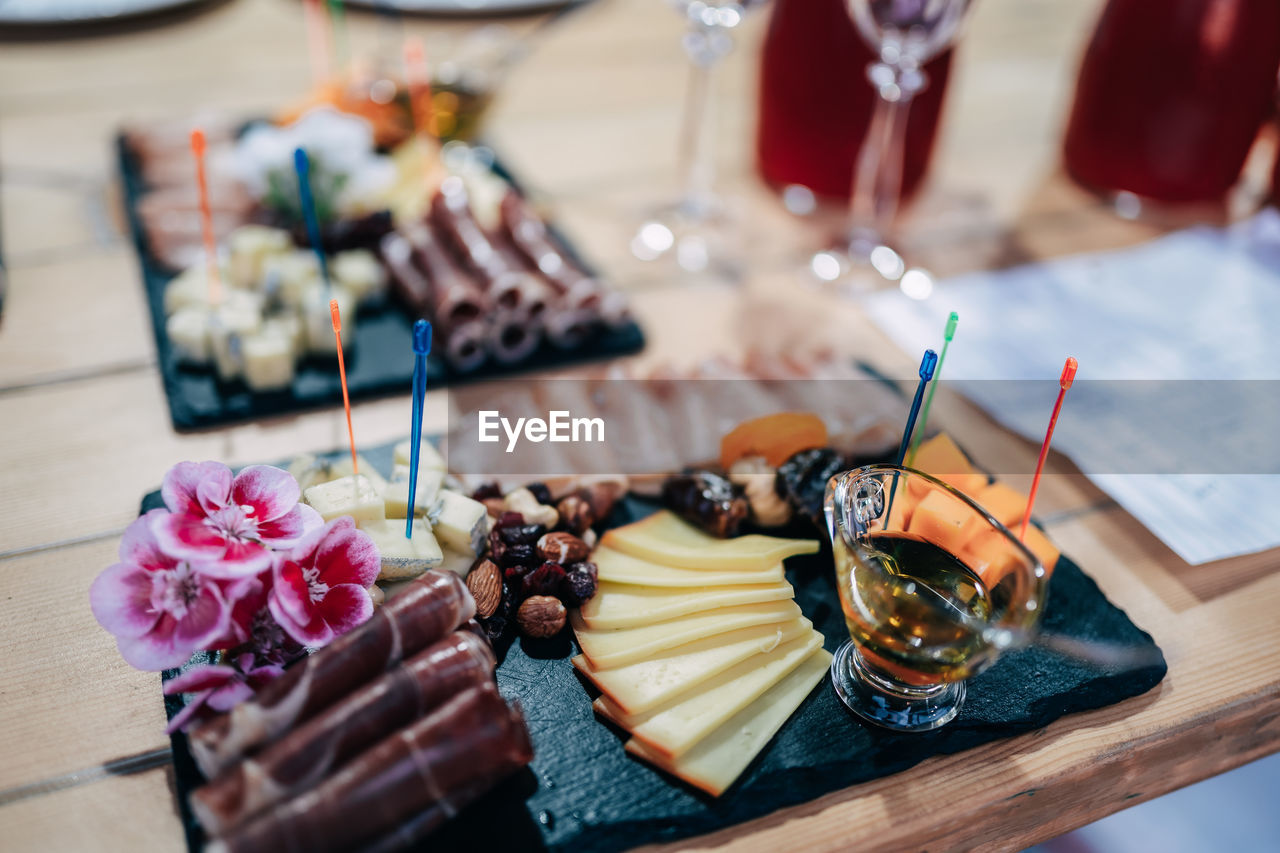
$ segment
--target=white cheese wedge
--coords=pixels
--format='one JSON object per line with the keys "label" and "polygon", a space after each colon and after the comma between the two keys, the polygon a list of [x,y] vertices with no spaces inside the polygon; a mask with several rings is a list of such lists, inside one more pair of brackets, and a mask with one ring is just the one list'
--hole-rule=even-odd
{"label": "white cheese wedge", "polygon": [[636,739],[629,740],[625,748],[630,753],[651,762],[663,770],[714,796],[720,796],[738,779],[825,677],[833,658],[825,650],[817,649],[780,681],[677,759],[670,759]]}
{"label": "white cheese wedge", "polygon": [[384,504],[380,492],[370,478],[363,473],[344,477],[309,487],[303,492],[305,501],[322,515],[326,522],[341,516],[350,516],[359,524],[381,521],[386,518]]}
{"label": "white cheese wedge", "polygon": [[446,546],[443,550],[443,560],[437,571],[450,571],[465,579],[472,567],[478,561],[475,556],[457,552]]}
{"label": "white cheese wedge", "polygon": [[[443,483],[444,472],[436,470],[426,470],[419,468],[415,492],[414,513],[415,517],[425,517],[434,504]],[[383,491],[383,495],[388,517],[401,518],[408,518],[409,481],[407,471],[403,479],[397,479],[394,475]]]}
{"label": "white cheese wedge", "polygon": [[573,658],[573,665],[596,685],[619,709],[628,714],[638,714],[672,701],[678,696],[735,665],[809,633],[813,626],[807,619],[799,618],[783,623],[751,627],[711,637],[673,648],[648,659],[614,669],[596,670],[582,654]]}
{"label": "white cheese wedge", "polygon": [[212,356],[210,341],[210,313],[206,306],[190,305],[179,309],[167,317],[165,328],[167,339],[178,361],[183,364],[206,365],[210,363]]}
{"label": "white cheese wedge", "polygon": [[243,373],[245,382],[251,390],[260,392],[282,390],[291,387],[295,374],[296,354],[291,329],[275,320],[267,320],[257,333],[245,337],[242,341]]}
{"label": "white cheese wedge", "polygon": [[337,348],[329,300],[337,299],[342,324],[341,329],[344,353],[351,351],[356,335],[356,300],[345,288],[335,286],[327,289],[322,285],[316,283],[304,298],[303,319],[307,351],[311,354],[336,356]]}
{"label": "white cheese wedge", "polygon": [[387,275],[385,269],[374,254],[368,250],[359,249],[340,252],[334,256],[330,265],[333,278],[354,296],[358,304],[364,304],[376,299],[384,293],[387,285]]}
{"label": "white cheese wedge", "polygon": [[784,579],[783,565],[779,563],[762,571],[752,570],[743,571],[727,570],[711,571],[705,570],[673,568],[636,557],[608,547],[599,547],[593,552],[592,561],[596,563],[599,571],[599,580],[613,583],[659,587],[689,587],[764,584],[780,582]]}
{"label": "white cheese wedge", "polygon": [[[348,452],[331,458],[319,458],[312,454],[305,454],[294,459],[290,464],[288,469],[304,492],[311,486],[329,482],[344,477],[350,476],[353,472],[352,460]],[[374,466],[361,454],[357,454],[356,458],[360,474],[368,478],[378,492],[382,493],[387,487],[388,483]]]}
{"label": "white cheese wedge", "polygon": [[721,635],[746,627],[791,621],[801,616],[800,608],[792,599],[721,608],[640,627],[617,630],[593,630],[586,626],[578,610],[571,610],[569,619],[581,650],[595,671],[623,666],[640,661],[666,650],[709,637]]}
{"label": "white cheese wedge", "polygon": [[440,491],[435,503],[428,513],[437,537],[444,545],[460,553],[476,556],[483,549],[488,533],[488,520],[486,507],[481,503],[461,494],[446,489]]}
{"label": "white cheese wedge", "polygon": [[600,539],[603,545],[645,560],[676,568],[712,570],[763,571],[794,555],[816,553],[820,549],[818,540],[798,540],[751,534],[730,539],[718,539],[700,531],[668,511],[663,510],[637,522],[610,530]]}
{"label": "white cheese wedge", "polygon": [[[184,307],[210,306],[210,293],[207,264],[202,260],[177,275],[166,284],[163,302],[166,315],[171,314]],[[226,266],[220,266],[220,280],[223,284],[221,296],[228,289],[225,283],[229,276]]]}
{"label": "white cheese wedge", "polygon": [[[436,447],[425,439],[420,443],[419,460],[419,468],[445,471],[447,467],[446,462]],[[410,466],[411,441],[405,440],[395,445],[393,452],[393,460],[396,465]]]}
{"label": "white cheese wedge", "polygon": [[263,259],[260,271],[260,290],[272,301],[293,309],[302,309],[307,294],[322,283],[318,261],[314,253],[309,250],[296,250],[283,254],[270,256]]}
{"label": "white cheese wedge", "polygon": [[220,378],[225,381],[242,377],[245,363],[244,341],[262,328],[261,302],[254,295],[241,291],[229,291],[224,301],[212,312],[209,323],[210,337],[210,346],[214,364]]}
{"label": "white cheese wedge", "polygon": [[674,702],[637,715],[628,715],[604,696],[596,700],[594,707],[599,713],[630,732],[632,736],[659,754],[671,759],[678,758],[780,681],[822,644],[823,636],[814,630],[808,635],[779,646],[771,652],[758,655],[725,671],[677,698]]}
{"label": "white cheese wedge", "polygon": [[784,581],[772,584],[720,587],[697,587],[667,588],[601,583],[595,596],[578,609],[586,627],[594,629],[628,628],[646,625],[693,613],[746,604],[793,599],[793,588]]}
{"label": "white cheese wedge", "polygon": [[291,237],[286,231],[266,226],[249,224],[241,226],[231,231],[227,238],[230,278],[235,286],[247,289],[258,289],[262,282],[263,264],[266,257],[288,253],[293,247]]}
{"label": "white cheese wedge", "polygon": [[372,539],[378,550],[381,561],[379,580],[402,580],[416,577],[429,569],[438,568],[444,560],[442,551],[430,529],[423,519],[414,519],[411,538],[405,537],[405,519],[390,519],[363,522],[359,525]]}

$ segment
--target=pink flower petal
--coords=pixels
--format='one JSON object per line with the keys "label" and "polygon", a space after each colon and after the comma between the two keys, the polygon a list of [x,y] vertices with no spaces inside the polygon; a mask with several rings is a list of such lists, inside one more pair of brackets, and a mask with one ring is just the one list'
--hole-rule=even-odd
{"label": "pink flower petal", "polygon": [[320,572],[320,580],[331,587],[343,584],[355,584],[366,588],[375,581],[380,571],[380,556],[370,536],[352,525],[340,527],[330,527],[330,534],[321,544],[316,553],[315,566]]}
{"label": "pink flower petal", "polygon": [[259,537],[266,544],[277,549],[288,549],[295,546],[305,535],[322,527],[325,523],[319,513],[311,507],[304,504],[298,504],[282,516],[260,523],[259,528]]}
{"label": "pink flower petal", "polygon": [[191,698],[187,703],[170,721],[165,730],[165,734],[172,734],[177,731],[183,730],[205,710],[205,703],[207,699],[207,694],[200,694]]}
{"label": "pink flower petal", "polygon": [[137,638],[145,634],[154,627],[160,615],[151,603],[152,573],[136,565],[117,563],[107,568],[96,577],[90,588],[90,603],[93,614],[102,627],[117,637]]}
{"label": "pink flower petal", "polygon": [[195,601],[189,605],[185,614],[175,627],[174,634],[175,645],[194,649],[203,648],[213,643],[227,630],[230,616],[230,609],[222,596],[220,589],[214,584],[206,582]]}
{"label": "pink flower petal", "polygon": [[210,513],[227,506],[230,501],[230,492],[232,481],[232,474],[229,468],[221,464],[216,470],[211,469],[197,487],[196,496],[202,510],[206,513]]}
{"label": "pink flower petal", "polygon": [[187,661],[195,650],[194,647],[180,647],[175,644],[173,638],[173,618],[166,615],[161,617],[155,629],[137,638],[117,637],[117,646],[124,660],[135,668],[146,671],[158,671],[178,667]]}
{"label": "pink flower petal", "polygon": [[122,537],[119,549],[119,557],[122,562],[132,563],[146,569],[153,570],[172,568],[178,561],[162,552],[153,530],[156,519],[169,514],[165,509],[155,509],[139,517],[127,528]]}
{"label": "pink flower petal", "polygon": [[[273,615],[284,630],[296,641],[306,646],[319,647],[327,644],[333,635],[332,631],[324,621],[317,616],[304,622],[294,619],[281,607],[278,592],[273,594],[269,601],[269,607]],[[280,589],[281,585],[277,584],[276,591]]]}
{"label": "pink flower petal", "polygon": [[176,677],[165,682],[163,688],[164,695],[173,695],[181,693],[195,693],[219,688],[240,677],[240,673],[231,666],[212,664],[202,664],[190,668]]}
{"label": "pink flower petal", "polygon": [[344,634],[364,622],[372,615],[373,607],[372,600],[366,588],[355,584],[344,584],[331,588],[318,604],[317,609],[320,615],[333,630],[335,636]]}
{"label": "pink flower petal", "polygon": [[241,679],[223,686],[212,691],[207,700],[208,706],[218,711],[226,711],[253,695],[253,690]]}
{"label": "pink flower petal", "polygon": [[161,548],[167,553],[179,559],[207,561],[220,559],[226,549],[226,539],[219,531],[205,523],[204,518],[174,513],[155,516],[152,529]]}
{"label": "pink flower petal", "polygon": [[[221,482],[225,479],[228,489],[231,481],[230,469],[221,463],[209,461],[199,463],[187,461],[176,464],[166,473],[161,490],[162,497],[166,506],[174,513],[202,516],[206,513],[199,499],[199,490],[202,483],[207,480],[212,480],[214,484]],[[211,487],[206,486],[206,491]]]}
{"label": "pink flower petal", "polygon": [[236,579],[254,577],[270,567],[273,561],[273,554],[261,544],[234,539],[224,539],[224,551],[218,559],[200,565],[201,572],[208,576],[223,579]]}
{"label": "pink flower petal", "polygon": [[267,664],[251,669],[246,676],[249,686],[255,691],[260,689],[267,684],[279,677],[284,673],[284,667],[273,664]]}
{"label": "pink flower petal", "polygon": [[291,561],[283,561],[277,570],[270,600],[276,601],[293,622],[297,624],[305,624],[313,618],[309,587],[302,574],[302,567]]}
{"label": "pink flower petal", "polygon": [[272,466],[256,465],[243,469],[235,478],[230,490],[231,500],[238,505],[252,507],[254,516],[260,523],[278,518],[288,513],[298,504],[301,492],[296,480],[286,471]]}

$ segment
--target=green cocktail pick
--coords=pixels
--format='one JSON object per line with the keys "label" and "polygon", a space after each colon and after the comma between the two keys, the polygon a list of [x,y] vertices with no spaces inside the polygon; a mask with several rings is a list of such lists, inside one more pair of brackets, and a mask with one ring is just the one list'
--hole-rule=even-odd
{"label": "green cocktail pick", "polygon": [[925,436],[928,417],[934,395],[938,384],[949,345],[954,336],[958,321],[958,312],[952,311],[949,316],[944,333],[944,341],[934,374],[934,379],[928,390],[926,399],[920,415],[918,428],[913,439],[905,465],[913,464],[917,451]]}

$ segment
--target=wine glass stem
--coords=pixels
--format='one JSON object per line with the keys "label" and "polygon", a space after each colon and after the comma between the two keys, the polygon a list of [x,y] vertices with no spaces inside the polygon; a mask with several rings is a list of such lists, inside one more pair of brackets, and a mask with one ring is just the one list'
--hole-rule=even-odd
{"label": "wine glass stem", "polygon": [[851,241],[866,239],[870,235],[881,242],[891,228],[900,203],[903,180],[903,153],[905,144],[907,120],[913,94],[896,85],[878,87],[878,96],[857,165],[851,199]]}
{"label": "wine glass stem", "polygon": [[700,49],[694,45],[706,45],[718,38],[727,38],[727,35],[715,32],[715,28],[697,26],[691,33],[688,46],[690,59],[690,77],[686,97],[679,151],[679,168],[683,183],[682,206],[688,215],[699,219],[707,213],[711,202],[714,179],[714,162],[709,144],[713,114],[710,108],[712,75],[721,55],[715,50]]}

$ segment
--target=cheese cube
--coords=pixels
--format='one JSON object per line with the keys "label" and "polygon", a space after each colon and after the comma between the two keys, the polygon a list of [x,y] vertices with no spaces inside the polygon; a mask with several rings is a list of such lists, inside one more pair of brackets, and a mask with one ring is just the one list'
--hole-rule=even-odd
{"label": "cheese cube", "polygon": [[671,589],[600,583],[596,595],[578,609],[584,625],[593,629],[608,629],[638,627],[693,613],[739,605],[791,599],[795,596],[792,587],[786,581],[774,584],[715,587],[687,587]]}
{"label": "cheese cube", "polygon": [[1016,490],[1002,483],[997,482],[985,486],[972,496],[976,502],[999,522],[1010,528],[1020,523],[1028,498]]}
{"label": "cheese cube", "polygon": [[273,255],[263,258],[260,271],[260,290],[272,301],[293,309],[301,309],[304,305],[307,294],[322,283],[318,262],[313,252],[309,250],[296,250],[285,254]]}
{"label": "cheese cube", "polygon": [[807,619],[799,618],[787,622],[746,628],[676,647],[653,657],[629,665],[610,669],[596,670],[582,654],[573,659],[573,665],[626,714],[638,714],[665,703],[733,666],[809,633],[813,626]]}
{"label": "cheese cube", "polygon": [[675,568],[729,570],[767,570],[791,555],[817,553],[820,544],[815,540],[798,540],[751,534],[729,539],[718,539],[695,528],[668,511],[663,510],[637,522],[610,530],[600,539],[602,544],[639,558]]}
{"label": "cheese cube", "polygon": [[[436,537],[446,546],[460,553],[475,556],[482,552],[488,533],[488,519],[486,507],[481,503],[461,494],[446,489],[440,491],[434,504],[429,513]],[[420,467],[419,476],[423,475]]]}
{"label": "cheese cube", "polygon": [[312,354],[336,356],[336,344],[329,299],[337,299],[342,325],[342,336],[344,353],[351,351],[356,334],[356,307],[354,297],[343,288],[337,287],[327,289],[319,284],[312,286],[305,297],[303,318],[307,351]]}
{"label": "cheese cube", "polygon": [[465,579],[477,561],[477,557],[457,552],[450,548],[444,547],[443,552],[443,562],[437,567],[437,571],[450,571]]}
{"label": "cheese cube", "polygon": [[[419,468],[414,505],[414,517],[425,517],[433,505],[443,482],[444,472],[432,470],[424,470]],[[402,479],[392,479],[383,490],[383,495],[388,517],[408,518],[409,481],[407,475]]]}
{"label": "cheese cube", "polygon": [[[311,486],[349,476],[353,473],[351,458],[347,452],[331,457],[319,458],[312,454],[305,454],[294,459],[288,469],[298,482],[303,491]],[[381,494],[387,485],[386,481],[373,465],[361,454],[357,454],[357,458],[360,474],[370,480],[376,490]]]}
{"label": "cheese cube", "polygon": [[[202,261],[181,272],[166,284],[163,298],[165,314],[169,315],[184,307],[203,306],[210,306],[210,294],[207,265]],[[227,268],[220,266],[223,296],[228,288],[225,283],[228,277]]]}
{"label": "cheese cube", "polygon": [[391,519],[361,522],[360,527],[370,536],[378,550],[381,562],[380,580],[400,580],[415,577],[430,569],[439,567],[443,561],[443,554],[432,532],[422,519],[414,519],[411,538],[405,537],[405,519]]}
{"label": "cheese cube", "polygon": [[764,603],[724,607],[676,618],[656,624],[620,630],[587,628],[579,610],[571,611],[569,618],[580,648],[593,669],[600,670],[623,666],[644,660],[664,650],[749,627],[794,621],[802,615],[794,600],[778,600]]}
{"label": "cheese cube", "polygon": [[[436,447],[424,438],[420,443],[419,460],[420,471],[424,469],[433,469],[443,471],[447,469],[446,462]],[[396,465],[410,465],[411,441],[405,440],[398,443],[393,449],[393,460]]]}
{"label": "cheese cube", "polygon": [[[976,471],[965,455],[948,435],[941,433],[921,444],[911,461],[910,467],[928,474],[968,495],[972,495],[985,486],[988,480],[987,476]],[[924,481],[909,481],[909,488],[915,498],[922,498],[930,489]]]}
{"label": "cheese cube", "polygon": [[788,675],[677,759],[669,759],[634,738],[628,741],[625,748],[630,753],[649,761],[665,771],[714,796],[724,793],[768,744],[779,730],[826,676],[832,661],[830,653],[820,649],[815,651]]}
{"label": "cheese cube", "polygon": [[261,289],[263,274],[263,262],[268,256],[284,254],[290,251],[293,245],[290,235],[285,230],[259,225],[250,224],[237,227],[227,237],[230,279],[234,286],[246,289]]}
{"label": "cheese cube", "polygon": [[290,330],[276,320],[268,320],[257,333],[245,337],[242,342],[243,368],[245,383],[254,391],[277,391],[289,388],[294,381],[296,356]]}
{"label": "cheese cube", "polygon": [[178,361],[185,364],[208,365],[212,358],[210,342],[210,313],[205,306],[190,305],[179,309],[168,317],[165,325],[166,335]]}
{"label": "cheese cube", "polygon": [[724,570],[716,571],[672,568],[626,554],[611,548],[602,546],[594,551],[591,559],[598,566],[599,580],[613,583],[661,587],[721,586],[777,583],[784,579],[783,567],[781,563],[763,570],[748,570],[740,571]]}
{"label": "cheese cube", "polygon": [[958,554],[967,541],[969,529],[965,526],[975,518],[973,510],[961,500],[952,494],[937,490],[928,493],[914,509],[907,531],[918,536],[952,554]]}
{"label": "cheese cube", "polygon": [[258,331],[262,325],[261,303],[255,295],[240,291],[228,291],[224,302],[213,311],[210,317],[210,345],[214,363],[220,379],[227,381],[242,377],[244,368],[244,340]]}
{"label": "cheese cube", "polygon": [[331,263],[331,273],[336,283],[341,285],[355,297],[357,304],[364,304],[380,297],[386,291],[387,279],[386,270],[373,253],[367,250],[359,249],[341,252],[334,256]]}
{"label": "cheese cube", "polygon": [[304,493],[304,500],[320,513],[326,522],[341,516],[350,516],[359,524],[386,520],[385,509],[379,490],[365,474],[346,476],[307,488]]}

